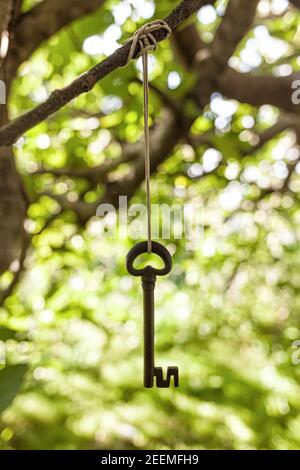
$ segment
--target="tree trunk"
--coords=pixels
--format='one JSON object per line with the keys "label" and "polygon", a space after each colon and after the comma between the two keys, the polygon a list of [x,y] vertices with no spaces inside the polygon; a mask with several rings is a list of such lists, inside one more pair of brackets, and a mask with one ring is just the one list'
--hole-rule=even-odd
{"label": "tree trunk", "polygon": [[[0,147],[0,275],[8,269],[12,261],[18,258],[24,236],[24,220],[26,213],[26,199],[21,178],[16,168],[12,147]],[[7,121],[7,107],[4,105],[0,105],[0,125],[4,125]]]}

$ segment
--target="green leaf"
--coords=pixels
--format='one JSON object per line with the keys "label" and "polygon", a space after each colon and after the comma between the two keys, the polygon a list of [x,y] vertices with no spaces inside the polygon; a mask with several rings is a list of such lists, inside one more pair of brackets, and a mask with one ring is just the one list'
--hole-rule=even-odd
{"label": "green leaf", "polygon": [[27,365],[23,364],[19,364],[21,365],[8,366],[0,372],[0,414],[10,405],[22,386],[24,376],[27,370]]}
{"label": "green leaf", "polygon": [[16,334],[16,331],[10,329],[5,327],[1,327],[0,330],[0,341],[7,341],[9,339],[14,339]]}

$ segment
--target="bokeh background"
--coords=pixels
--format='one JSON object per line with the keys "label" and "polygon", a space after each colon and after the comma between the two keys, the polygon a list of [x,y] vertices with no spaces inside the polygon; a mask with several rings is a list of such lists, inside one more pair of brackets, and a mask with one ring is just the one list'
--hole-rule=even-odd
{"label": "bokeh background", "polygon": [[[1,291],[5,293],[0,310],[0,348],[4,364],[0,373],[0,449],[298,449],[300,444],[300,366],[298,360],[300,275],[299,270],[300,170],[296,118],[269,104],[256,106],[223,96],[216,88],[203,110],[197,107],[189,94],[194,89],[198,72],[187,68],[172,41],[164,41],[150,57],[151,94],[150,113],[155,141],[173,110],[169,100],[180,105],[192,123],[159,164],[152,178],[153,203],[177,204],[198,203],[204,206],[203,234],[197,250],[187,251],[185,240],[164,240],[175,262],[170,276],[158,279],[156,291],[156,344],[158,365],[179,365],[180,388],[146,390],[142,386],[142,292],[139,280],[126,274],[124,259],[134,240],[109,237],[104,230],[106,222],[95,215],[94,209],[109,185],[126,177],[133,167],[121,157],[139,144],[139,158],[143,158],[140,141],[143,133],[141,71],[140,60],[109,75],[94,88],[27,133],[14,144],[16,163],[30,201],[25,222],[28,241],[21,260],[16,260],[0,278]],[[144,22],[166,16],[177,3],[172,0],[105,1],[98,10],[71,23],[48,39],[19,67],[7,102],[11,119],[43,102],[52,90],[62,87],[110,54]],[[230,66],[240,72],[283,78],[300,69],[298,53],[300,47],[299,10],[286,0],[260,0],[253,23],[230,59]],[[190,21],[208,47],[225,14],[226,0],[204,7]],[[92,169],[122,159],[101,179]],[[145,202],[143,184],[137,184],[131,202]],[[28,11],[38,2],[24,0],[22,10]],[[291,101],[292,92],[281,100]]]}

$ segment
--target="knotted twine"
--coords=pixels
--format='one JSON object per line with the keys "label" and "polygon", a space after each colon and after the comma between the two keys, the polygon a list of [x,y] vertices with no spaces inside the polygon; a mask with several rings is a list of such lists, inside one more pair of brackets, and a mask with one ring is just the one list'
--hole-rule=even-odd
{"label": "knotted twine", "polygon": [[146,193],[147,215],[147,241],[148,239],[147,250],[150,254],[152,250],[151,223],[151,204],[150,181],[151,172],[150,167],[150,142],[149,119],[149,87],[148,64],[148,53],[156,50],[157,42],[153,32],[164,29],[166,33],[166,39],[171,35],[171,29],[165,21],[161,20],[157,20],[146,24],[136,31],[133,37],[126,42],[132,41],[131,46],[125,66],[129,64],[133,57],[137,46],[139,46],[139,51],[136,57],[138,58],[142,55],[143,75],[144,114],[144,130],[145,152],[145,177]]}

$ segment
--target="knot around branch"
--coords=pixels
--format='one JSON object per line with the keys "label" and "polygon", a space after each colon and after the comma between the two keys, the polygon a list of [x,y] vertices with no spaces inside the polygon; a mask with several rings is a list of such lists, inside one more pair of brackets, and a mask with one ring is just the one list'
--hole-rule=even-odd
{"label": "knot around branch", "polygon": [[148,23],[144,25],[135,32],[134,36],[127,41],[128,42],[132,41],[131,47],[128,56],[127,60],[124,66],[128,65],[133,58],[135,53],[136,47],[139,46],[139,51],[135,58],[139,58],[142,54],[146,54],[152,51],[156,50],[157,45],[157,41],[153,33],[161,29],[164,29],[166,33],[166,39],[170,36],[172,31],[168,24],[162,20],[155,20],[154,22]]}

